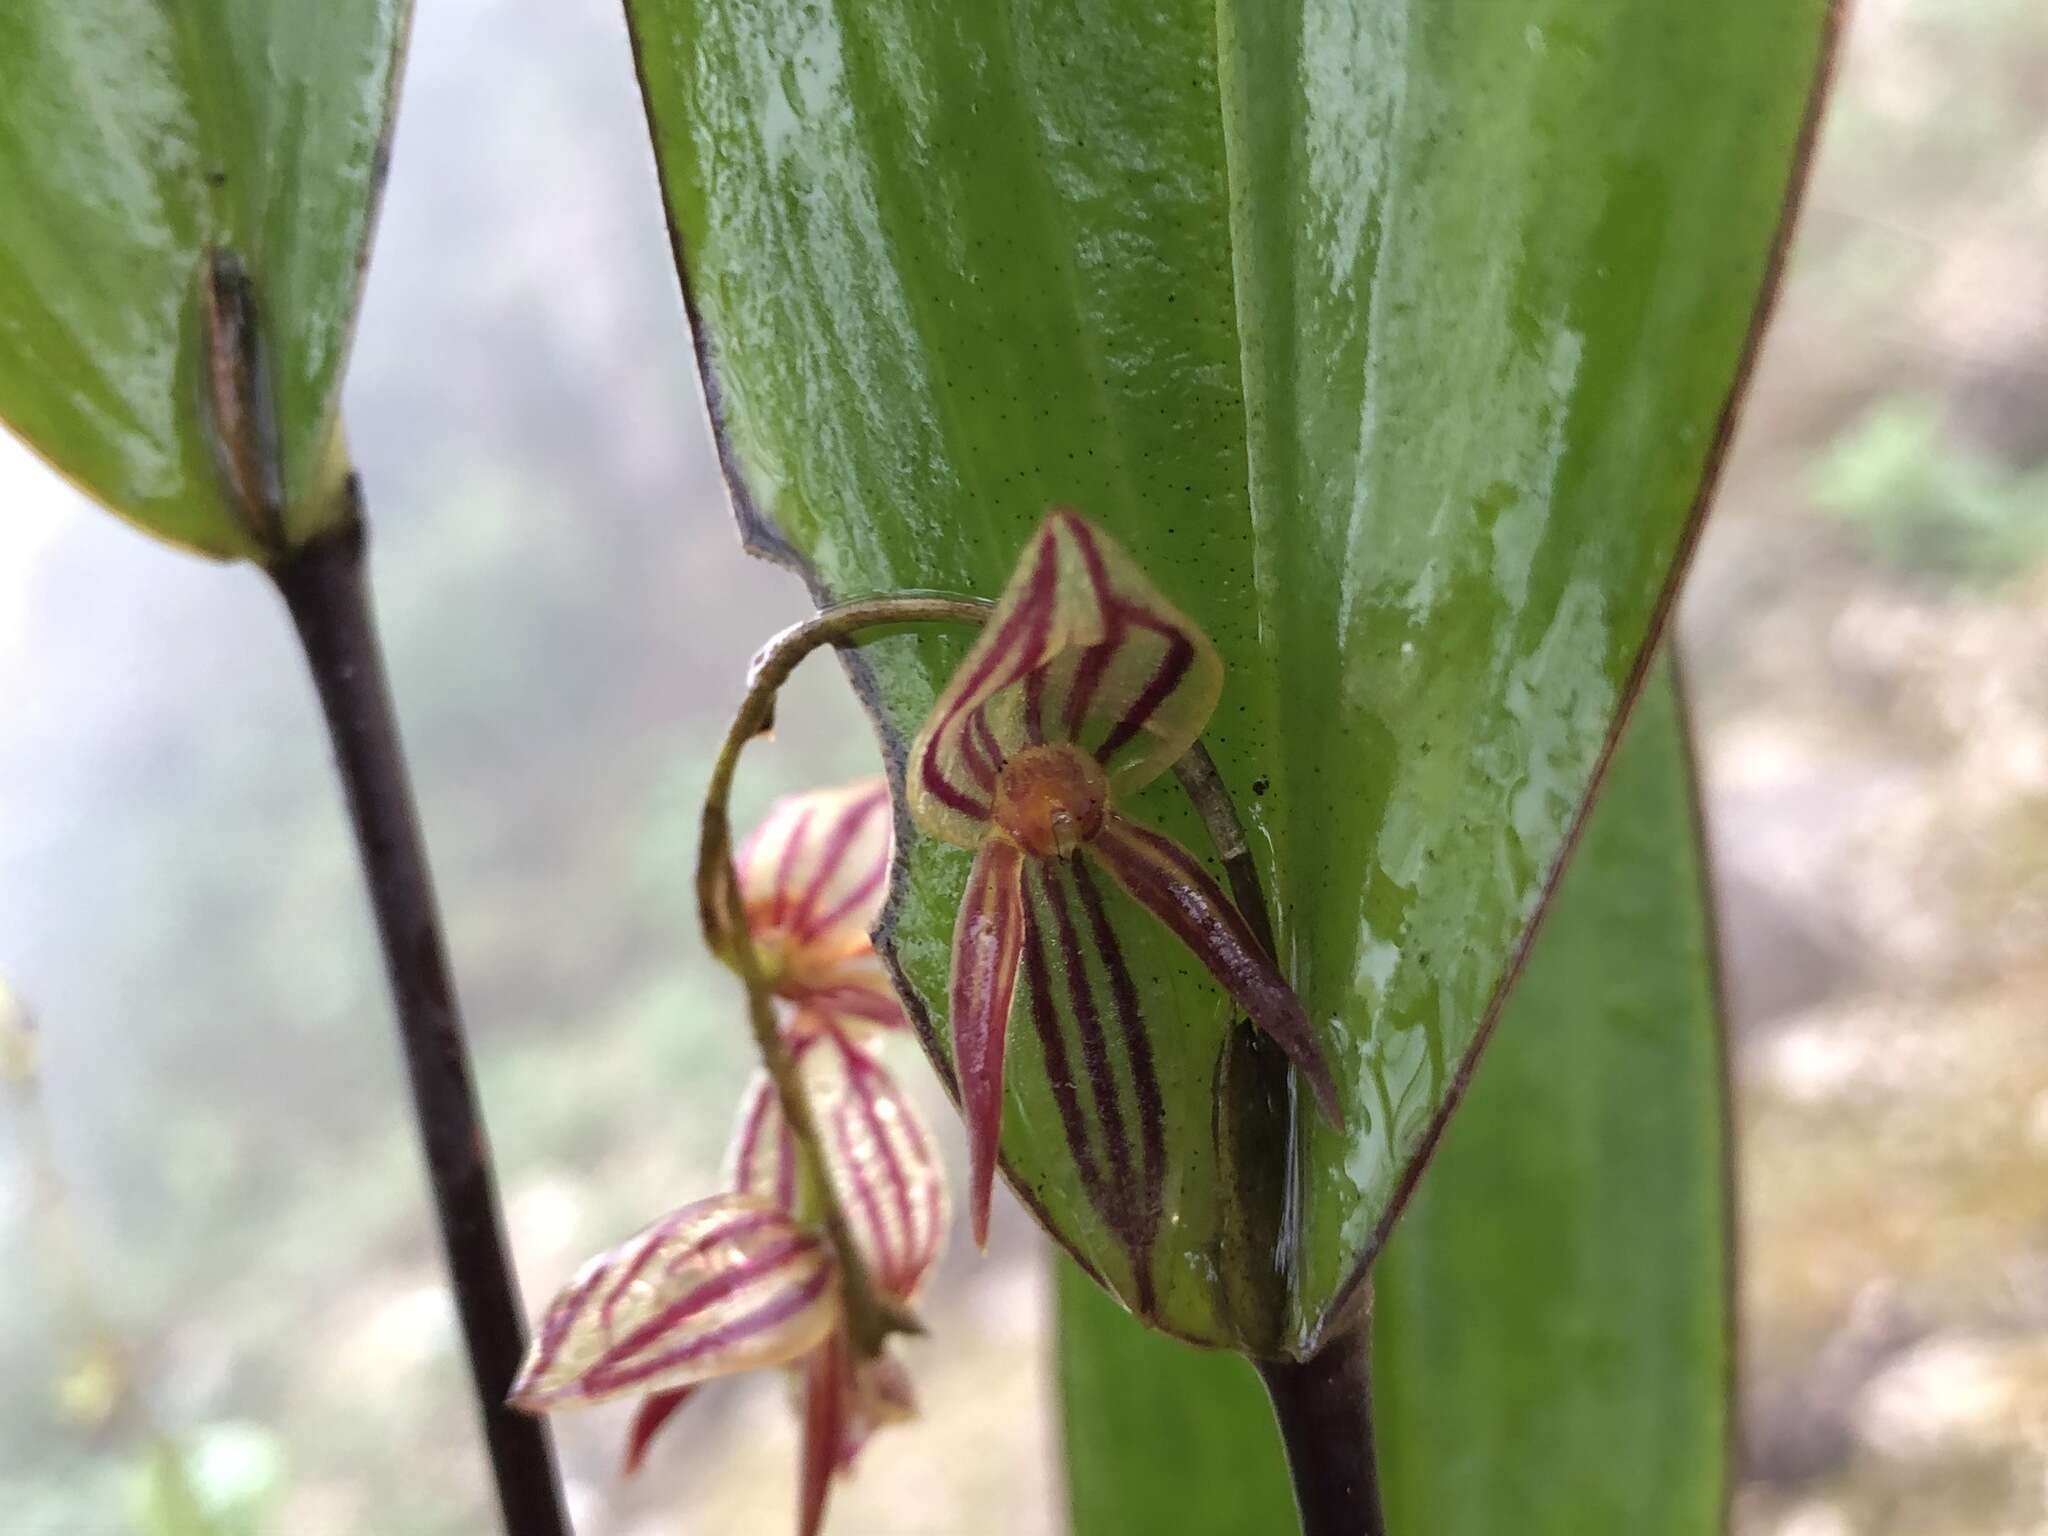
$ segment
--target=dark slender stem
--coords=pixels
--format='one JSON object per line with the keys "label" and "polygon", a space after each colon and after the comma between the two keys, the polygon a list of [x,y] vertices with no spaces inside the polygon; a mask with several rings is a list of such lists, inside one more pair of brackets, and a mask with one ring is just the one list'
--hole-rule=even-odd
{"label": "dark slender stem", "polygon": [[[1304,1536],[1386,1536],[1373,1439],[1370,1373],[1370,1296],[1349,1312],[1346,1325],[1310,1360],[1262,1359],[1254,1361],[1273,1403],[1293,1482]],[[1175,771],[1202,816],[1229,877],[1235,902],[1268,955],[1277,955],[1271,916],[1236,806],[1210,755],[1199,742],[1175,764]],[[1250,1030],[1225,1053],[1225,1063],[1244,1075],[1233,1087],[1253,1114],[1260,1102],[1286,1105],[1284,1058]],[[1288,1177],[1283,1146],[1257,1147],[1244,1126],[1235,1126],[1230,1144],[1241,1177],[1255,1170],[1274,1186]],[[1249,1208],[1263,1213],[1285,1196],[1282,1187],[1257,1187],[1243,1191]]]}
{"label": "dark slender stem", "polygon": [[490,1160],[428,866],[369,600],[361,520],[353,515],[347,525],[284,557],[270,572],[290,611],[322,705],[353,824],[391,986],[457,1311],[464,1331],[505,1530],[509,1536],[565,1536],[569,1529],[546,1428],[504,1403],[524,1349],[523,1311],[509,1263]]}
{"label": "dark slender stem", "polygon": [[1261,1360],[1254,1362],[1273,1403],[1292,1478],[1303,1536],[1385,1536],[1386,1528],[1374,1456],[1369,1369],[1370,1309],[1356,1308],[1349,1326],[1307,1361]]}

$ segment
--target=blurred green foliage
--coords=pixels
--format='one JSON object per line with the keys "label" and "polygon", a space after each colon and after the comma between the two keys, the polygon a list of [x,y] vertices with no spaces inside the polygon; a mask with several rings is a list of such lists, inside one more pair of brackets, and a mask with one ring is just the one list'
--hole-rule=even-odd
{"label": "blurred green foliage", "polygon": [[274,1510],[285,1476],[284,1450],[276,1435],[259,1427],[236,1422],[209,1426],[181,1441],[161,1437],[153,1443],[131,1481],[131,1510],[141,1536],[272,1536]]}
{"label": "blurred green foliage", "polygon": [[1816,466],[1814,490],[1818,503],[1841,516],[1875,555],[1900,573],[1989,585],[2009,578],[2048,555],[2048,463],[2020,472],[1962,441],[1950,430],[1942,401],[1923,394],[1904,394],[1878,401],[1834,441]]}

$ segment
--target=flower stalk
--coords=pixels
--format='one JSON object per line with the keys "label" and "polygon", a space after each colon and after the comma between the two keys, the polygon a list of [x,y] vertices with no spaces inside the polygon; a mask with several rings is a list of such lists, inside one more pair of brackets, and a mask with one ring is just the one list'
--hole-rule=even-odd
{"label": "flower stalk", "polygon": [[889,1334],[924,1332],[916,1317],[877,1286],[827,1168],[820,1133],[792,1053],[776,1020],[773,989],[745,918],[731,831],[730,798],[740,756],[747,743],[771,728],[776,697],[798,665],[818,648],[861,644],[914,623],[982,624],[993,605],[977,599],[920,594],[862,599],[834,606],[776,636],[756,658],[744,695],[715,760],[702,812],[696,882],[700,921],[707,944],[738,975],[746,991],[749,1020],[762,1064],[778,1094],[799,1161],[800,1177],[839,1266],[849,1342],[859,1359],[877,1359]]}

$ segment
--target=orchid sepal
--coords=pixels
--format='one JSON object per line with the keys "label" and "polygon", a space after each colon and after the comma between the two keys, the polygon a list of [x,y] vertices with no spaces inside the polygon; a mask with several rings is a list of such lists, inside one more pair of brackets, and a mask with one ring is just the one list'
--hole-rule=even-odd
{"label": "orchid sepal", "polygon": [[1026,926],[1022,886],[1024,855],[1004,838],[987,840],[976,855],[955,927],[950,997],[956,1077],[968,1135],[970,1170],[969,1203],[971,1232],[978,1247],[986,1248],[992,1189],[1000,1138],[1006,1039]]}
{"label": "orchid sepal", "polygon": [[752,965],[773,995],[800,1012],[832,1016],[845,1026],[906,1029],[900,1001],[869,936],[886,900],[893,839],[891,800],[886,782],[877,776],[836,788],[784,796],[731,854],[731,881],[715,921],[725,929],[713,947],[728,965],[745,973],[735,952],[742,940],[751,946]]}
{"label": "orchid sepal", "polygon": [[767,1200],[722,1194],[681,1207],[585,1265],[551,1304],[508,1395],[508,1402],[529,1412],[687,1386],[720,1376],[786,1363],[816,1347],[839,1324],[838,1269],[825,1242]]}
{"label": "orchid sepal", "polygon": [[621,1463],[621,1475],[630,1477],[638,1471],[654,1438],[676,1412],[701,1389],[702,1383],[651,1393],[641,1401],[630,1424]]}
{"label": "orchid sepal", "polygon": [[[820,1136],[826,1168],[847,1218],[859,1258],[902,1332],[922,1331],[910,1309],[941,1252],[950,1209],[935,1136],[869,1045],[830,1017],[798,1016],[790,1021],[788,1051]],[[771,1076],[759,1073],[743,1095],[728,1160],[728,1182],[735,1194],[799,1216],[809,1203],[799,1150]],[[848,1358],[838,1377],[850,1397],[836,1410],[837,1446],[831,1464],[843,1471],[874,1426],[907,1416],[913,1407],[907,1376],[888,1353],[860,1356],[842,1313],[840,1324],[792,1366],[806,1385],[814,1379],[827,1350]],[[641,1464],[651,1441],[695,1387],[653,1393],[642,1403],[629,1431],[624,1460],[628,1473]]]}
{"label": "orchid sepal", "polygon": [[1080,515],[1062,507],[1047,514],[984,628],[941,695],[911,752],[907,792],[912,819],[928,834],[962,847],[977,847],[991,824],[1001,762],[1032,745],[1065,744],[1087,752],[1119,795],[1130,793],[1164,772],[1197,738],[1221,696],[1224,664],[1204,632],[1161,595],[1127,553]]}
{"label": "orchid sepal", "polygon": [[[1141,1311],[1150,1292],[1147,1266],[1165,1174],[1136,1183],[1101,1164],[1115,1153],[1129,1171],[1154,1162],[1162,1112],[1142,1005],[1116,935],[1084,866],[1097,867],[1168,929],[1291,1060],[1326,1117],[1341,1127],[1342,1111],[1329,1068],[1299,999],[1248,923],[1192,853],[1121,815],[1117,802],[1192,751],[1221,696],[1224,667],[1213,645],[1106,535],[1071,510],[1053,509],[1029,543],[981,633],[941,693],[908,756],[906,796],[913,821],[928,835],[976,853],[954,933],[949,991],[951,1043],[970,1149],[969,1209],[977,1241],[984,1241],[1000,1136],[1004,1067],[1020,957],[1059,1118],[1084,1193],[1127,1252]],[[1067,956],[1069,1018],[1091,1070],[1086,1088],[1055,1065],[1067,1044],[1047,1010],[1053,950]],[[1093,1055],[1104,1050],[1123,1057],[1131,1106]],[[1074,875],[1055,881],[1048,872],[1070,866]],[[1034,932],[1034,913],[1055,927]],[[1101,961],[1091,974],[1083,952]]]}
{"label": "orchid sepal", "polygon": [[1203,964],[1257,1026],[1277,1043],[1309,1085],[1319,1107],[1334,1128],[1343,1130],[1344,1118],[1334,1081],[1314,1041],[1300,999],[1256,940],[1244,918],[1198,860],[1174,840],[1113,812],[1084,849],[1129,895],[1161,921]]}
{"label": "orchid sepal", "polygon": [[[935,1135],[878,1057],[833,1020],[802,1020],[791,1053],[823,1141],[824,1162],[864,1260],[883,1298],[908,1308],[941,1253],[950,1209]],[[758,1074],[743,1097],[728,1163],[730,1187],[794,1210],[802,1208],[799,1154],[771,1079]]]}

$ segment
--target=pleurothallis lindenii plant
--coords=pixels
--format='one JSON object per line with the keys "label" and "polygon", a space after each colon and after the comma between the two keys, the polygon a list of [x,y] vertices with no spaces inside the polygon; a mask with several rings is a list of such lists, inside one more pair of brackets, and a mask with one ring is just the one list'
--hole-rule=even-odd
{"label": "pleurothallis lindenii plant", "polygon": [[[978,8],[920,0],[626,0],[627,21],[718,448],[747,545],[802,572],[824,617],[772,648],[721,763],[725,786],[785,667],[836,644],[881,733],[895,854],[885,883],[873,866],[883,802],[865,789],[786,813],[866,812],[831,858],[787,822],[762,829],[821,871],[805,923],[754,920],[776,888],[709,805],[700,886],[708,938],[740,974],[769,1073],[746,1105],[735,1194],[688,1206],[585,1273],[633,1317],[583,1318],[571,1287],[516,1383],[529,1407],[601,1394],[585,1367],[630,1365],[610,1386],[647,1393],[634,1452],[711,1367],[794,1362],[804,1378],[806,1524],[863,1433],[906,1410],[910,1385],[887,1351],[938,1240],[947,1199],[869,1036],[901,1019],[964,1098],[979,1206],[995,1161],[1061,1250],[1058,1363],[1073,1530],[1283,1530],[1291,1491],[1306,1532],[1703,1531],[1725,1525],[1731,1320],[1724,1080],[1691,775],[1670,668],[1650,659],[1724,447],[1796,199],[1837,19],[1828,0],[1510,0],[1013,0]],[[20,1],[0,33],[0,417],[97,500],[176,545],[260,565],[285,595],[325,707],[379,924],[507,1531],[567,1529],[543,1428],[507,1404],[524,1341],[474,1092],[363,582],[362,504],[335,406],[408,17],[403,3]],[[1029,664],[959,712],[979,662],[1023,642]],[[787,1304],[768,1349],[735,1359],[762,1299]],[[1034,609],[1031,557],[1050,542],[1068,582]],[[1026,620],[981,627],[1015,573]],[[850,869],[874,887],[818,906]],[[858,931],[885,886],[876,953]]]}

